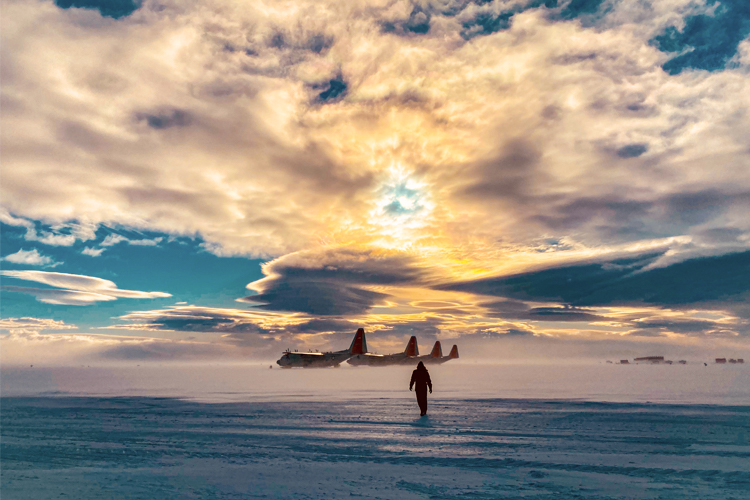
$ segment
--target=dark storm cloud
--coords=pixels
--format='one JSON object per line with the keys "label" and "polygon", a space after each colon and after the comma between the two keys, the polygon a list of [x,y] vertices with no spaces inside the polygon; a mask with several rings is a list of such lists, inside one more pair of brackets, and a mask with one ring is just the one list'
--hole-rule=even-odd
{"label": "dark storm cloud", "polygon": [[474,179],[462,191],[463,195],[482,199],[505,198],[518,201],[530,197],[534,179],[537,174],[541,153],[533,144],[524,140],[513,140],[504,145],[495,157],[470,167],[469,175]]}
{"label": "dark storm cloud", "polygon": [[[695,186],[681,186],[665,192],[651,191],[648,186],[637,188],[624,185],[610,192],[601,192],[595,182],[585,187],[562,190],[552,184],[555,175],[548,170],[543,142],[529,139],[515,139],[502,144],[491,156],[456,169],[454,195],[461,203],[468,203],[484,209],[489,203],[501,208],[505,215],[503,222],[509,223],[522,234],[545,233],[555,237],[572,236],[581,243],[622,242],[684,235],[707,229],[708,225],[738,225],[743,210],[750,210],[750,192],[744,191],[741,183],[700,189]],[[612,168],[622,175],[627,168],[629,176],[645,175],[661,161],[657,155],[647,154],[649,147],[644,141],[617,146],[592,143],[602,156],[601,161],[612,162]],[[624,97],[623,102],[638,102],[644,98],[636,95]],[[397,212],[400,206],[394,205],[388,209]]]}
{"label": "dark storm cloud", "polygon": [[141,1],[125,0],[55,0],[55,5],[63,9],[74,8],[94,9],[99,11],[102,16],[117,19],[128,16],[138,9],[141,5]]}
{"label": "dark storm cloud", "polygon": [[[131,313],[120,318],[135,324],[134,328],[146,328],[152,330],[165,330],[181,332],[219,332],[230,338],[237,340],[246,340],[251,337],[277,336],[286,334],[349,333],[356,331],[358,325],[345,319],[337,318],[318,318],[287,320],[288,318],[272,313],[255,310],[246,310],[189,306]],[[127,329],[128,325],[122,325],[117,328]]]}
{"label": "dark storm cloud", "polygon": [[335,160],[321,147],[312,143],[299,150],[289,151],[282,151],[273,157],[275,165],[285,167],[295,183],[304,182],[319,192],[346,198],[351,197],[356,193],[371,187],[375,182],[375,177],[373,173],[363,170],[351,170],[344,164]]}
{"label": "dark storm cloud", "polygon": [[516,320],[566,322],[578,322],[605,321],[611,319],[604,316],[597,314],[593,311],[569,306],[555,307],[532,307],[524,302],[518,301],[508,300],[484,304],[482,305],[490,311],[490,316],[499,317],[505,319]]}
{"label": "dark storm cloud", "polygon": [[502,277],[485,279],[447,285],[443,289],[470,292],[526,301],[554,301],[578,307],[614,305],[652,305],[666,307],[719,303],[740,303],[745,300],[750,292],[750,251],[719,256],[692,259],[662,268],[646,268],[661,255],[651,254],[602,262],[591,262]]}
{"label": "dark storm cloud", "polygon": [[699,320],[685,320],[661,319],[659,320],[651,320],[635,321],[633,324],[640,329],[646,330],[661,329],[677,333],[692,334],[721,330],[725,330],[727,326],[716,322]]}
{"label": "dark storm cloud", "polygon": [[554,215],[541,215],[534,217],[549,227],[556,229],[569,229],[577,227],[596,218],[600,219],[616,228],[632,226],[634,222],[649,215],[653,205],[648,202],[638,201],[614,196],[610,198],[606,197],[596,198],[581,197],[568,202],[564,205],[557,207],[550,211]]}
{"label": "dark storm cloud", "polygon": [[338,249],[318,254],[313,252],[288,256],[272,262],[263,269],[267,277],[250,285],[260,293],[241,299],[247,302],[263,304],[262,308],[270,310],[302,312],[319,315],[339,315],[363,313],[386,298],[387,294],[364,289],[368,285],[395,285],[418,282],[424,275],[424,271],[418,268],[411,257],[400,255],[382,255],[372,252],[349,249]]}
{"label": "dark storm cloud", "polygon": [[378,302],[386,298],[387,294],[369,291],[353,286],[316,280],[303,271],[289,270],[285,275],[283,281],[279,280],[266,291],[257,295],[245,297],[242,301],[261,304],[264,309],[279,311],[286,311],[303,312],[322,315],[335,315],[364,313]]}
{"label": "dark storm cloud", "polygon": [[743,207],[750,209],[750,192],[732,192],[715,189],[677,192],[656,197],[635,199],[622,194],[612,194],[595,197],[581,197],[559,201],[552,199],[538,199],[535,208],[538,214],[530,216],[532,221],[540,222],[548,228],[558,232],[580,231],[584,228],[590,229],[604,237],[620,241],[680,235],[689,233],[693,227],[719,219],[728,212]]}
{"label": "dark storm cloud", "polygon": [[679,54],[664,63],[663,69],[673,75],[690,68],[712,71],[718,71],[724,69],[731,58],[736,54],[739,43],[750,34],[750,3],[746,0],[708,0],[707,5],[716,7],[713,14],[692,15],[685,18],[685,27],[681,30],[671,25],[663,33],[655,37],[652,42],[658,49],[664,52]]}
{"label": "dark storm cloud", "polygon": [[716,190],[704,190],[700,191],[677,193],[664,198],[665,216],[671,221],[676,221],[685,225],[697,225],[713,219],[729,207],[742,202],[747,203],[750,196],[746,193],[734,195]]}

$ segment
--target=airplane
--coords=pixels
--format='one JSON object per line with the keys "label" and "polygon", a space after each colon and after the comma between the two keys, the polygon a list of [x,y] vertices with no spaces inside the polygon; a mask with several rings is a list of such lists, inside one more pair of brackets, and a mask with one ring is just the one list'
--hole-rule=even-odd
{"label": "airplane", "polygon": [[349,349],[332,352],[310,352],[302,353],[289,350],[284,351],[281,358],[276,363],[282,368],[286,368],[301,367],[305,368],[316,367],[337,367],[343,362],[355,355],[360,355],[366,353],[367,349],[364,329],[360,328],[357,331]]}
{"label": "airplane", "polygon": [[442,364],[452,359],[459,359],[458,346],[454,344],[448,356],[442,356],[442,350],[440,341],[436,341],[436,342],[430,354],[426,356],[421,356],[415,359],[416,360],[421,361],[426,364]]}
{"label": "airplane", "polygon": [[356,366],[384,366],[395,365],[412,364],[413,360],[419,355],[416,336],[412,336],[403,352],[399,353],[385,355],[365,352],[354,356],[347,360],[347,363]]}

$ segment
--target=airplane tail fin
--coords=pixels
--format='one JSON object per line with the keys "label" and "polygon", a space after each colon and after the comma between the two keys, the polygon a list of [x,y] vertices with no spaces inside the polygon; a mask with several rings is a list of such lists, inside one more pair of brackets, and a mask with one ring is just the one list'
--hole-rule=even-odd
{"label": "airplane tail fin", "polygon": [[440,341],[436,341],[436,342],[434,346],[430,355],[433,358],[438,358],[442,357],[442,350]]}
{"label": "airplane tail fin", "polygon": [[409,341],[404,352],[405,352],[406,356],[413,357],[419,355],[418,345],[417,344],[417,340],[415,336],[412,336]]}
{"label": "airplane tail fin", "polygon": [[349,350],[352,355],[364,354],[367,353],[367,349],[365,333],[363,328],[359,328],[356,333]]}
{"label": "airplane tail fin", "polygon": [[453,345],[453,346],[450,352],[449,357],[451,359],[458,359],[459,357],[458,349],[457,345]]}

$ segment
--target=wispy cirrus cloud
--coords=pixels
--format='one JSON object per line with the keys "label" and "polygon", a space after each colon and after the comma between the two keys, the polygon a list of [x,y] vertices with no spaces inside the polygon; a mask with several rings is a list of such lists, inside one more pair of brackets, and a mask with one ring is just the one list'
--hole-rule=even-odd
{"label": "wispy cirrus cloud", "polygon": [[130,245],[141,246],[156,246],[164,239],[160,237],[149,239],[150,238],[139,239],[131,239],[119,234],[108,234],[99,245],[102,247],[107,247],[122,243],[126,243]]}
{"label": "wispy cirrus cloud", "polygon": [[118,289],[115,283],[109,280],[89,276],[52,272],[24,270],[26,271],[0,271],[1,275],[19,280],[36,282],[55,288],[34,288],[3,285],[3,290],[29,294],[35,296],[38,301],[51,304],[66,305],[87,305],[102,301],[112,301],[118,298],[149,299],[171,297],[171,294],[163,292],[148,292]]}

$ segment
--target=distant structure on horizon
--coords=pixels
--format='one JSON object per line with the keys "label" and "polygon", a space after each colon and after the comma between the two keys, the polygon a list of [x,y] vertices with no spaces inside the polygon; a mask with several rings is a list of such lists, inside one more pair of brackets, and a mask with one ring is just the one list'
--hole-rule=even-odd
{"label": "distant structure on horizon", "polygon": [[715,358],[715,363],[718,364],[726,364],[727,362],[731,364],[744,364],[744,359],[742,358],[737,358],[739,359],[730,358],[728,361],[727,358]]}
{"label": "distant structure on horizon", "polygon": [[639,363],[662,364],[671,364],[674,362],[670,360],[665,360],[664,356],[648,356],[644,357],[635,358],[633,362]]}
{"label": "distant structure on horizon", "polygon": [[624,365],[626,364],[630,364],[629,361],[630,360],[625,359],[624,360],[620,360],[620,363],[618,363]]}

